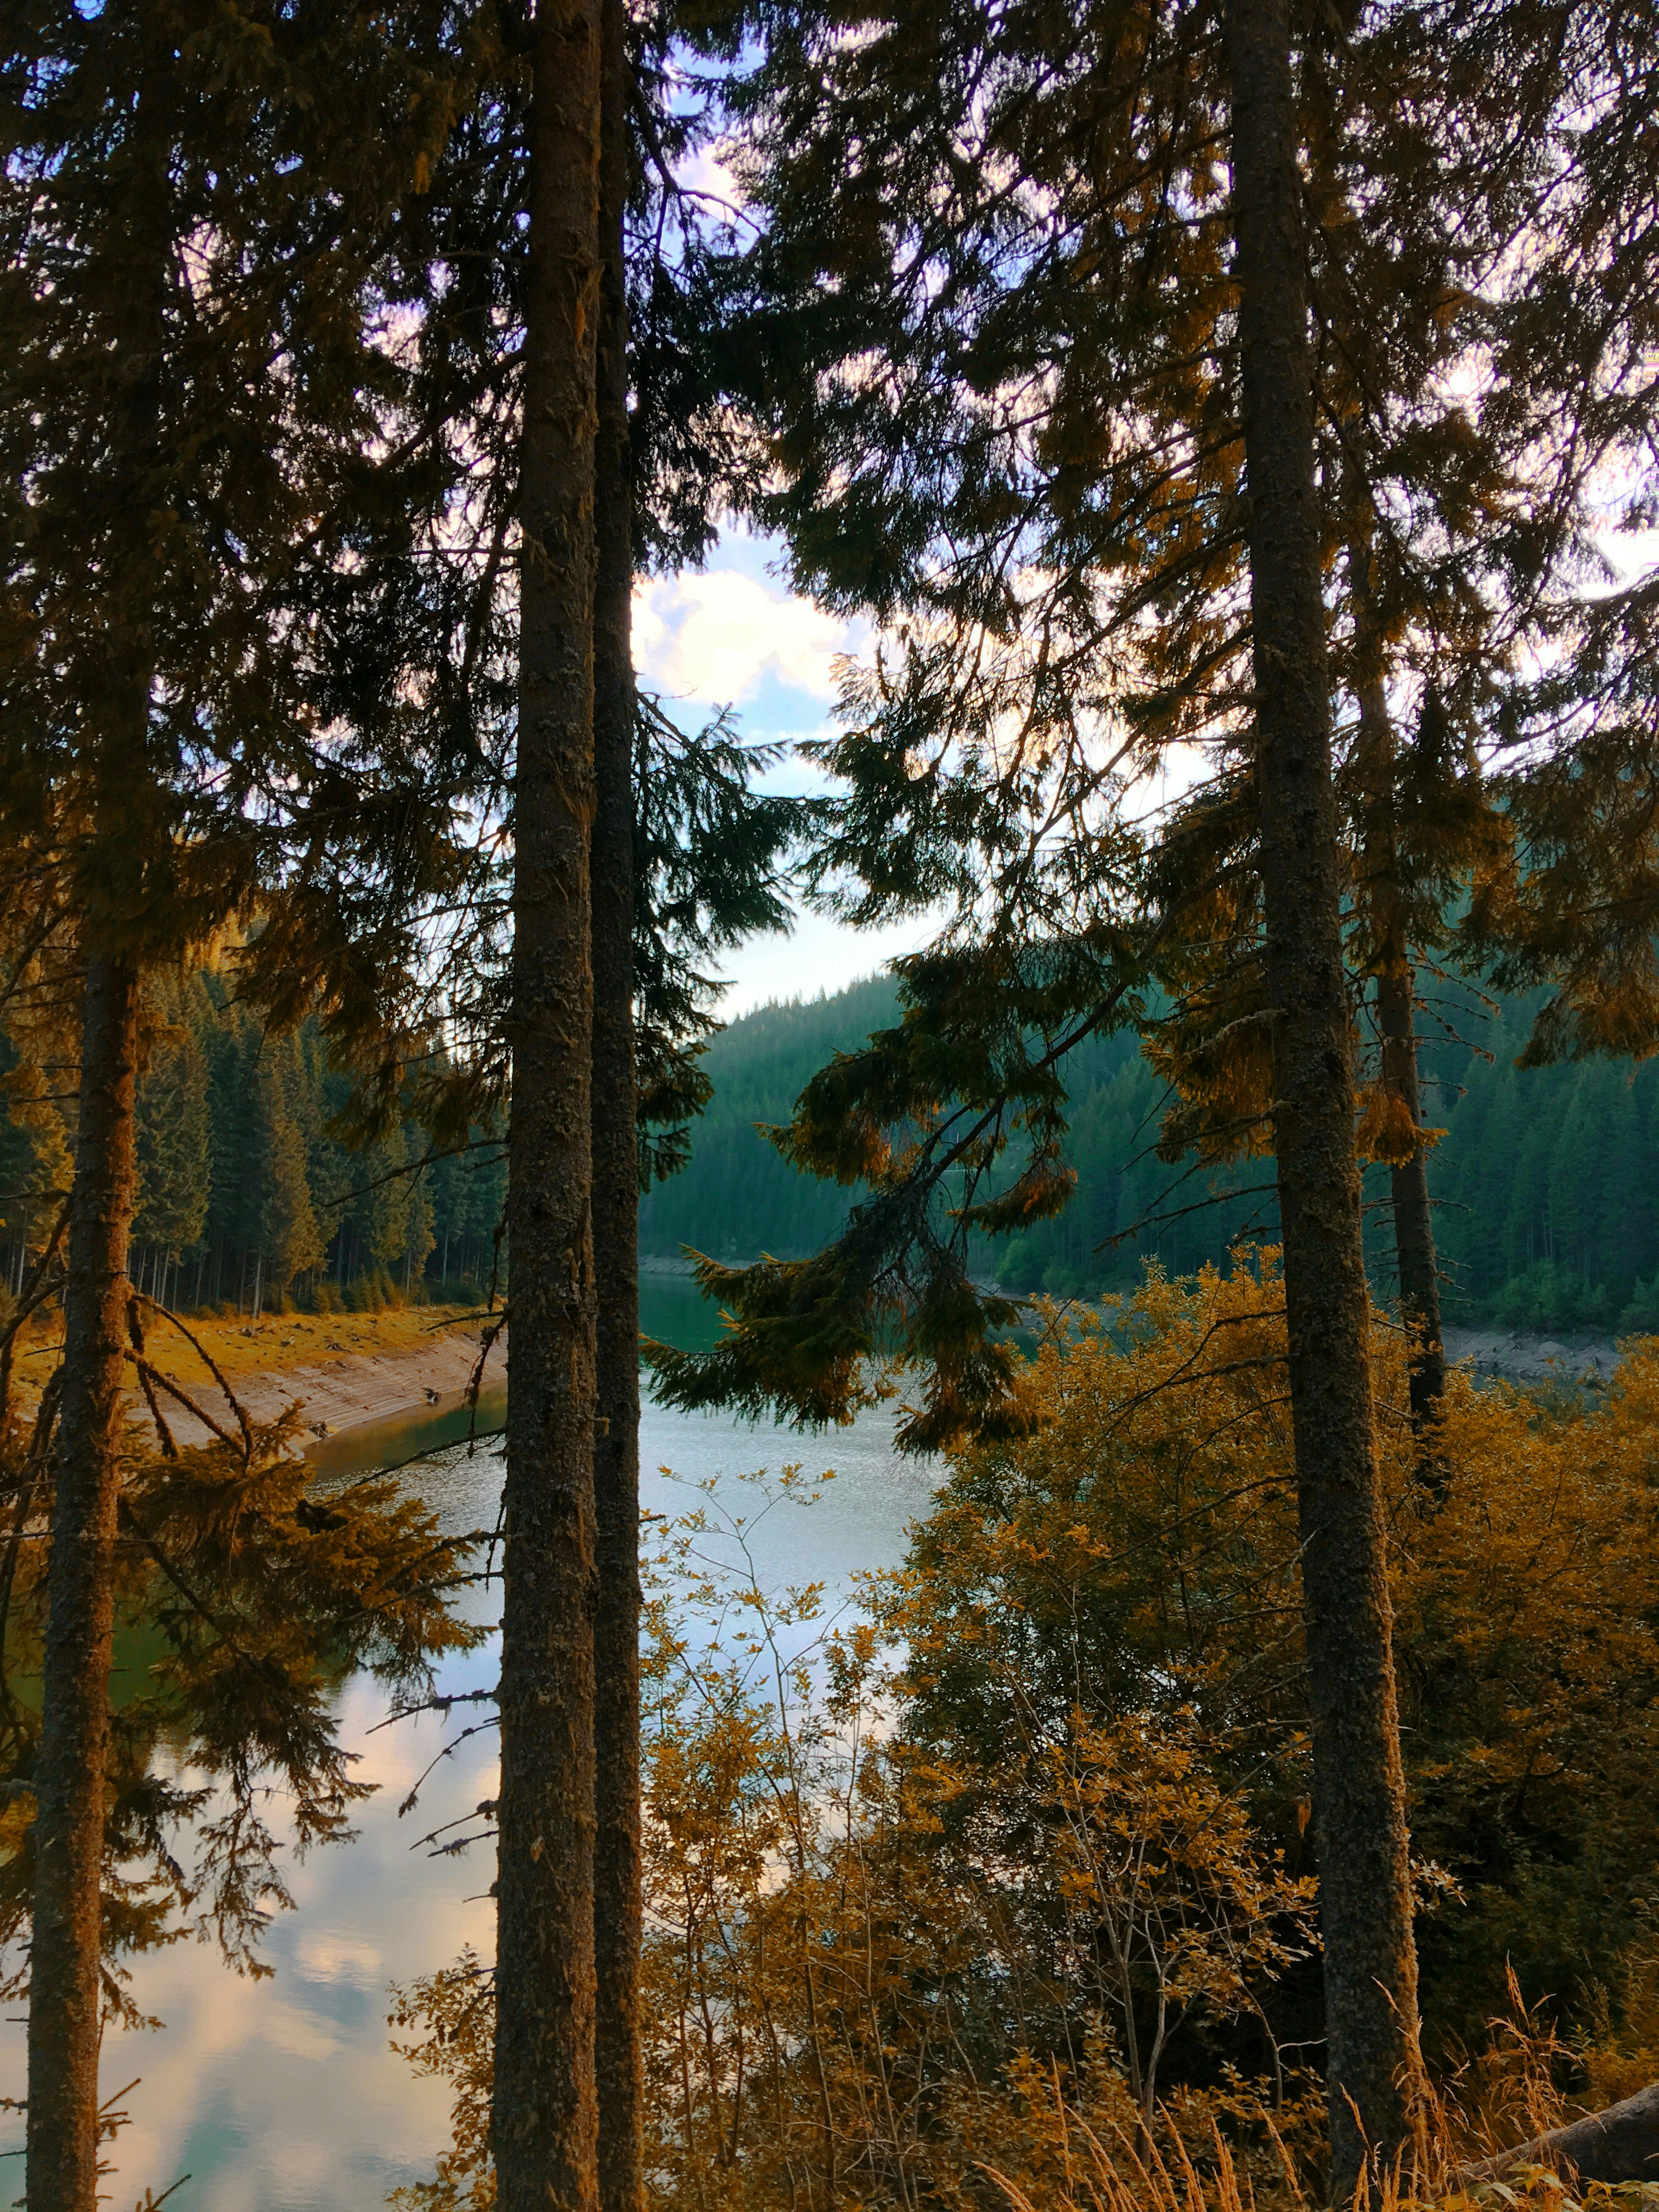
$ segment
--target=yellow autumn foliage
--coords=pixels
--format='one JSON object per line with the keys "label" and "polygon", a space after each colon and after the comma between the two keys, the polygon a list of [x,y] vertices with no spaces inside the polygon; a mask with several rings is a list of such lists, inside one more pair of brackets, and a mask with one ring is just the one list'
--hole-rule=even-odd
{"label": "yellow autumn foliage", "polygon": [[1443,1129],[1419,1127],[1398,1091],[1379,1080],[1363,1085],[1358,1098],[1358,1115],[1355,1134],[1356,1151],[1359,1159],[1402,1166],[1412,1161],[1420,1146],[1432,1146],[1445,1133]]}
{"label": "yellow autumn foliage", "polygon": [[[1641,1933],[1659,1797],[1659,1343],[1632,1343],[1611,1388],[1556,1401],[1452,1374],[1437,1449],[1444,1490],[1425,1492],[1407,1413],[1405,1336],[1379,1314],[1373,1336],[1379,1482],[1390,1541],[1402,1723],[1417,1855],[1431,1891],[1454,1881],[1463,1901],[1429,1915],[1422,1930],[1429,2035],[1471,2040],[1505,2003],[1505,1959],[1516,1957],[1530,1997],[1547,1990],[1582,2018]],[[1261,1264],[1177,1285],[1152,1276],[1138,1296],[1079,1315],[1054,1314],[1022,1384],[1036,1433],[961,1454],[883,1616],[909,1648],[908,1726],[954,1756],[1012,1757],[1021,1732],[1081,1700],[1092,1711],[1188,1705],[1253,1769],[1252,1806],[1297,1864],[1308,1796],[1294,1490],[1279,1285],[1269,1255]]]}
{"label": "yellow autumn foliage", "polygon": [[[653,1604],[647,1783],[647,2081],[652,2198],[665,2212],[758,2212],[842,2203],[957,2212],[1293,2201],[1320,2181],[1322,2012],[1311,1912],[1319,1836],[1310,1803],[1294,1492],[1279,1286],[1271,1255],[1082,1312],[1048,1311],[1019,1382],[1030,1432],[957,1454],[900,1572],[871,1579],[853,1616],[826,1620],[821,1589],[768,1595],[744,1556],[744,1502],[700,1496],[664,1548]],[[1540,1396],[1451,1376],[1428,1487],[1407,1417],[1405,1338],[1379,1314],[1374,1338],[1378,1480],[1390,1544],[1405,1749],[1412,1794],[1428,2045],[1467,2142],[1514,2123],[1510,2045],[1474,2066],[1492,2018],[1519,2006],[1569,2108],[1622,2087],[1659,2039],[1659,1971],[1645,1917],[1659,1802],[1654,1688],[1659,1684],[1659,1344],[1632,1345],[1611,1388]],[[488,1991],[472,1961],[404,1999],[412,2057],[457,2093],[457,2152],[411,2205],[487,2205]],[[1558,2212],[1547,2184],[1504,2183],[1517,2203]],[[1508,2200],[1469,2190],[1465,2212]]]}

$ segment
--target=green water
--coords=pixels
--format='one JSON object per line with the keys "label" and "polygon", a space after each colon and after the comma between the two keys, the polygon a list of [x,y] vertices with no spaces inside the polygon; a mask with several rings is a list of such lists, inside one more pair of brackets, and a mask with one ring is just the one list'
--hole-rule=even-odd
{"label": "green water", "polygon": [[475,1407],[461,1394],[442,1398],[435,1404],[353,1427],[311,1445],[306,1456],[326,1482],[383,1468],[400,1468],[444,1448],[498,1436],[505,1425],[506,1383],[498,1382],[481,1391]]}
{"label": "green water", "polygon": [[[325,1482],[355,1477],[374,1469],[400,1468],[448,1447],[499,1435],[505,1425],[507,1388],[504,1379],[487,1382],[475,1408],[459,1393],[385,1419],[359,1425],[311,1445],[307,1455]],[[705,1300],[689,1278],[649,1275],[641,1282],[641,1334],[687,1351],[705,1351],[713,1346],[720,1328],[719,1308]]]}
{"label": "green water", "polygon": [[642,1337],[655,1339],[683,1351],[699,1352],[711,1349],[721,1328],[719,1305],[705,1299],[695,1282],[685,1277],[645,1275],[641,1279],[641,1327]]}

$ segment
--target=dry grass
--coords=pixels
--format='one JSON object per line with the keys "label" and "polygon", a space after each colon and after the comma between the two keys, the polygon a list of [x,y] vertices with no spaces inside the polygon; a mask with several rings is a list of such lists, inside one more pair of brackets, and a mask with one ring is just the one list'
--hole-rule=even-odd
{"label": "dry grass", "polygon": [[[1173,2130],[1158,2143],[1124,2133],[1104,2140],[1079,2114],[1059,2104],[1055,2116],[1064,2130],[1064,2179],[1048,2189],[1023,2188],[991,2165],[983,2168],[1018,2212],[1317,2212],[1294,2162],[1267,2120],[1264,2124],[1276,2155],[1276,2174],[1265,2185],[1244,2172],[1215,2121],[1210,2121],[1210,2142],[1193,2148]],[[1397,2166],[1375,2181],[1364,2178],[1352,2199],[1352,2212],[1657,2212],[1659,2184],[1641,2180],[1611,2189],[1598,2182],[1581,2190],[1545,2166],[1511,2166],[1500,2179],[1467,2179],[1459,2166],[1469,2147],[1455,2126],[1429,2136],[1426,2160],[1414,2170]]]}
{"label": "dry grass", "polygon": [[[1023,2187],[989,2165],[984,2169],[1017,2212],[1316,2212],[1316,2200],[1310,2198],[1293,2162],[1267,2123],[1279,2170],[1265,2186],[1243,2170],[1218,2127],[1212,2122],[1210,2143],[1195,2153],[1172,2130],[1161,2145],[1126,2134],[1103,2141],[1078,2113],[1057,2105],[1065,2137],[1064,2178],[1046,2188]],[[1351,2202],[1350,2212],[1659,2212],[1659,2185],[1634,2183],[1613,2188],[1595,2183],[1580,2190],[1558,2172],[1536,2165],[1514,2165],[1499,2179],[1474,2180],[1462,2178],[1457,2161],[1466,2152],[1455,2126],[1429,2141],[1426,2165],[1413,2173],[1399,2167],[1374,2182],[1363,2179]]]}
{"label": "dry grass", "polygon": [[[1512,2163],[1496,2177],[1482,2174],[1484,2164],[1609,2101],[1603,2092],[1627,2094],[1647,2081],[1601,2080],[1591,2053],[1570,2051],[1557,2038],[1541,2007],[1528,2008],[1511,1969],[1509,2014],[1490,2023],[1487,2045],[1438,2084],[1416,2160],[1361,2181],[1346,2212],[1659,2212],[1659,2183],[1578,2185],[1575,2179],[1535,2163]],[[1056,2080],[1046,2118],[1049,2154],[1041,2183],[1017,2182],[988,2164],[983,2168],[1017,2212],[1316,2212],[1303,2169],[1264,2112],[1257,2123],[1273,2154],[1265,2162],[1252,2154],[1246,2165],[1211,2118],[1203,2137],[1170,2124],[1154,2142],[1141,2128],[1097,2130],[1063,2097]],[[1589,2075],[1589,2100],[1565,2098],[1558,2085],[1565,2060]]]}

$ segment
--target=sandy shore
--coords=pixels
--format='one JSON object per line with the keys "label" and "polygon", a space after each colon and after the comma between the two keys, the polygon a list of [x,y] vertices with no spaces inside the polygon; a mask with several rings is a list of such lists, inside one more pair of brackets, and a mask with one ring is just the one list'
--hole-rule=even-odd
{"label": "sandy shore", "polygon": [[[421,1341],[321,1360],[237,1371],[230,1380],[252,1419],[270,1422],[296,1401],[301,1409],[302,1442],[384,1420],[464,1392],[478,1357],[480,1330],[475,1321],[436,1330]],[[175,1401],[163,1395],[161,1401],[169,1429],[181,1444],[204,1442],[210,1432]],[[224,1419],[226,1408],[217,1388],[191,1378],[187,1391],[215,1419]],[[504,1334],[492,1348],[485,1374],[486,1387],[504,1378],[507,1341]]]}

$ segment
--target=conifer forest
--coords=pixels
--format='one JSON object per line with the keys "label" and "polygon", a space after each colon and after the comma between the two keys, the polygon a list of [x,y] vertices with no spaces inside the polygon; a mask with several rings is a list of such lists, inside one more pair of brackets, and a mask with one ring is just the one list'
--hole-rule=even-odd
{"label": "conifer forest", "polygon": [[[416,2212],[1641,2212],[1659,2182],[1659,18],[1644,0],[5,0],[0,26],[0,2158],[27,2212],[398,2205]],[[774,674],[692,684],[659,611],[694,583],[708,665]],[[1549,1343],[1531,1380],[1457,1356],[1472,1321]],[[793,991],[732,1016],[756,945],[796,932]]]}

